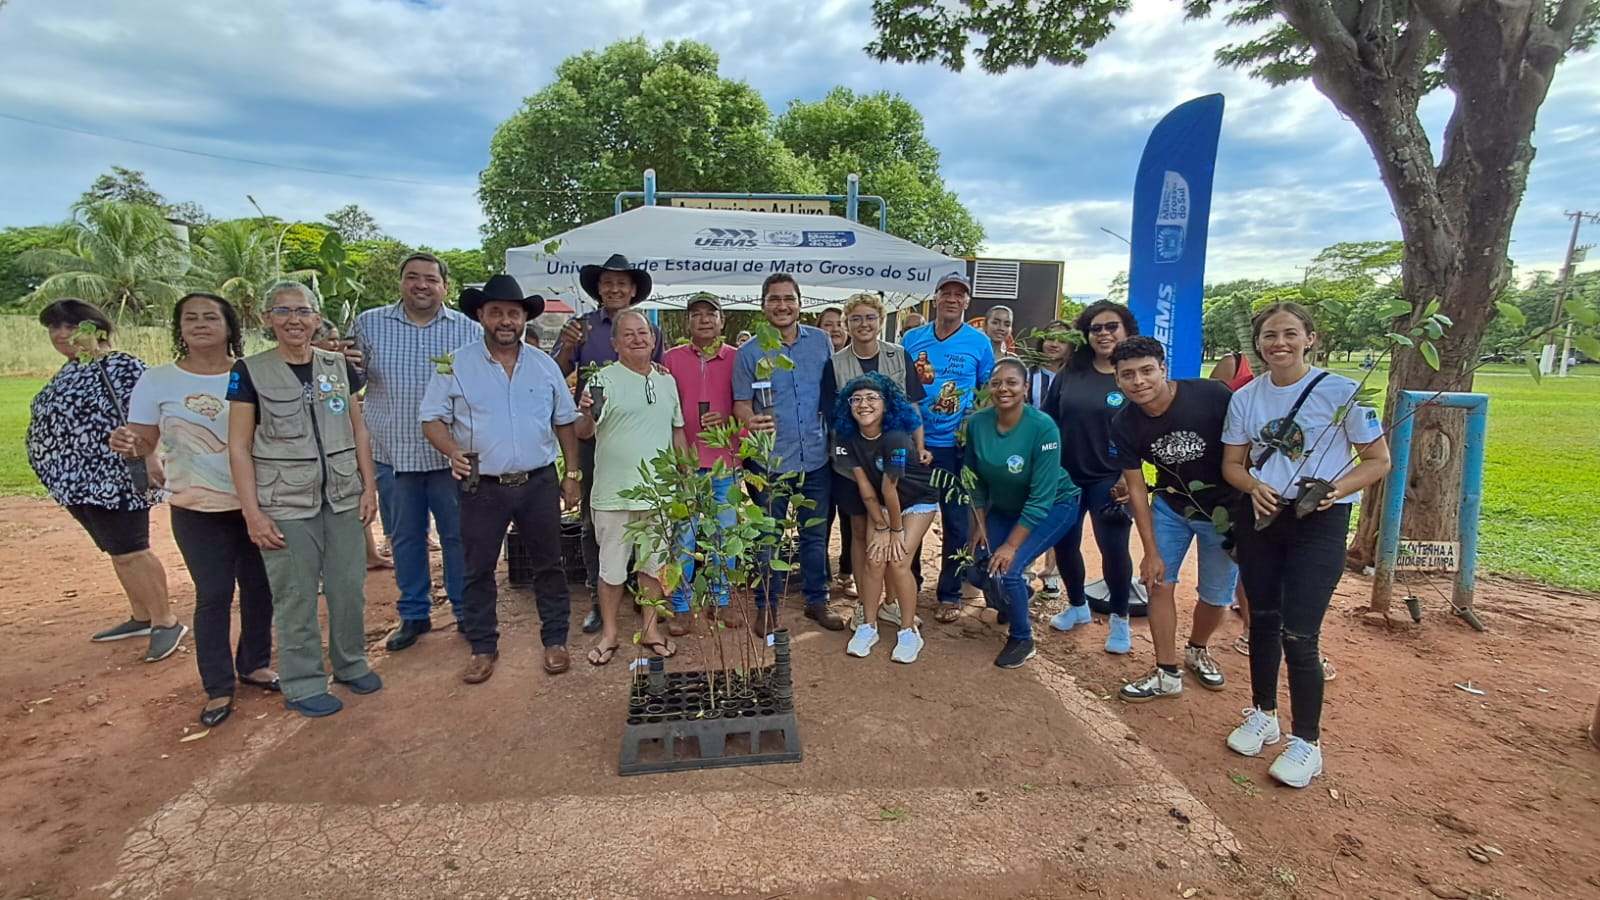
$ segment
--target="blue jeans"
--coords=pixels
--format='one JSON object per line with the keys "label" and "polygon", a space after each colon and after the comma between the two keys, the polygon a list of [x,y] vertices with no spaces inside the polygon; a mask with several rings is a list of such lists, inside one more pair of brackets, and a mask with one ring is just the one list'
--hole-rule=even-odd
{"label": "blue jeans", "polygon": [[[694,562],[688,555],[694,549],[699,533],[699,515],[692,517],[680,535],[678,546],[685,557],[683,582],[674,592],[671,598],[672,609],[676,614],[689,611],[691,590],[694,573]],[[726,504],[729,491],[735,480],[735,476],[731,474],[723,478],[712,477],[713,494],[719,504]],[[721,530],[731,528],[736,524],[737,512],[730,507],[720,511],[716,519]],[[726,607],[729,601],[728,585],[724,582],[719,582],[712,587],[719,606]],[[711,470],[702,468],[698,471],[703,475],[709,474]],[[716,558],[716,554],[710,553],[711,558]]]}
{"label": "blue jeans", "polygon": [[[961,597],[960,561],[954,556],[967,547],[969,535],[969,505],[962,500],[941,490],[939,502],[941,513],[942,549],[942,562],[937,587],[937,599],[940,604],[959,604]],[[958,446],[945,447],[931,446],[927,448],[933,456],[933,468],[951,473],[959,486],[964,457],[964,449]]]}
{"label": "blue jeans", "polygon": [[1083,533],[1083,519],[1092,516],[1094,537],[1100,553],[1102,574],[1107,586],[1111,614],[1127,617],[1133,574],[1133,566],[1129,545],[1132,523],[1130,519],[1109,520],[1099,513],[1113,503],[1111,491],[1122,476],[1118,475],[1098,482],[1078,483],[1081,493],[1071,526],[1055,547],[1057,563],[1071,606],[1083,606],[1088,602],[1085,594],[1086,568],[1080,549]]}
{"label": "blue jeans", "polygon": [[416,621],[428,619],[431,613],[431,580],[427,534],[430,511],[436,525],[442,550],[445,588],[457,620],[462,618],[461,600],[464,590],[464,563],[457,496],[459,483],[447,469],[424,472],[398,472],[381,463],[378,467],[380,495],[386,494],[393,518],[389,522],[396,582],[400,592],[397,604],[400,619]]}
{"label": "blue jeans", "polygon": [[[792,483],[792,493],[813,501],[812,508],[799,511],[795,517],[801,524],[799,531],[799,564],[802,570],[805,601],[808,606],[826,604],[829,598],[827,583],[827,550],[828,532],[826,521],[832,475],[830,468],[826,465],[806,473]],[[781,579],[774,579],[769,569],[756,587],[755,596],[758,608],[775,608],[787,583],[789,573],[785,572]],[[768,514],[776,518],[782,518],[789,512],[787,495],[781,499],[772,498],[767,491],[757,489],[752,486],[749,491],[752,500]],[[758,558],[764,569],[771,555],[766,551]],[[752,465],[752,471],[770,477],[764,470]],[[816,523],[808,527],[805,523],[814,519]]]}
{"label": "blue jeans", "polygon": [[1232,604],[1239,570],[1228,552],[1223,549],[1224,537],[1218,533],[1209,518],[1187,518],[1173,508],[1164,496],[1153,496],[1150,502],[1157,548],[1166,570],[1165,583],[1178,583],[1180,570],[1192,540],[1197,547],[1198,565],[1198,594],[1201,601],[1212,606],[1226,607]]}
{"label": "blue jeans", "polygon": [[[1078,499],[1057,503],[1031,531],[1015,555],[1010,566],[999,579],[1000,599],[1008,609],[1010,638],[1020,640],[1032,640],[1029,612],[1028,568],[1035,560],[1053,547],[1078,520]],[[1019,516],[992,509],[985,514],[985,527],[992,550],[1004,543],[1017,524]],[[992,588],[985,600],[994,596]]]}

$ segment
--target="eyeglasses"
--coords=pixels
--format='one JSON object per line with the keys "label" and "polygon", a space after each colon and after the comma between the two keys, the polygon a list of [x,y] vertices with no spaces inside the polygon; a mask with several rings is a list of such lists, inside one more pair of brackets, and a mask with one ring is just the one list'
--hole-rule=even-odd
{"label": "eyeglasses", "polygon": [[867,393],[858,393],[848,398],[848,403],[853,407],[880,403],[884,400],[881,394]]}
{"label": "eyeglasses", "polygon": [[656,404],[656,395],[653,380],[648,374],[645,378],[645,388],[647,404]]}
{"label": "eyeglasses", "polygon": [[269,309],[269,313],[280,318],[288,318],[292,316],[306,318],[316,314],[317,310],[308,306],[295,307],[279,306],[275,306]]}
{"label": "eyeglasses", "polygon": [[876,314],[868,315],[852,315],[847,319],[849,325],[877,324],[880,320],[880,316]]}
{"label": "eyeglasses", "polygon": [[1114,333],[1122,327],[1122,322],[1108,322],[1104,323],[1091,324],[1087,329],[1088,334],[1108,333],[1106,334]]}

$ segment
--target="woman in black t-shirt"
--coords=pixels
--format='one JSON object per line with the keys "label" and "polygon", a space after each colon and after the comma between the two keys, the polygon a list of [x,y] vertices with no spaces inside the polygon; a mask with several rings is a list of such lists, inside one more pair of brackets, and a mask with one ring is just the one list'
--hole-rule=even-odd
{"label": "woman in black t-shirt", "polygon": [[1124,506],[1128,495],[1122,482],[1123,468],[1111,436],[1111,420],[1127,402],[1116,382],[1110,354],[1119,342],[1138,333],[1138,324],[1126,306],[1103,300],[1090,305],[1076,319],[1073,326],[1086,340],[1074,350],[1065,369],[1057,376],[1041,409],[1054,417],[1060,430],[1062,465],[1082,493],[1077,522],[1055,546],[1056,560],[1071,604],[1051,620],[1051,627],[1065,632],[1091,621],[1085,590],[1086,571],[1080,548],[1085,514],[1091,516],[1110,604],[1110,628],[1105,651],[1124,655],[1132,650],[1128,611],[1133,568],[1129,545],[1132,520]]}
{"label": "woman in black t-shirt", "polygon": [[878,373],[867,373],[848,382],[835,405],[834,456],[847,464],[867,514],[852,516],[854,565],[865,617],[846,647],[849,655],[865,657],[879,640],[876,622],[886,585],[898,601],[902,625],[892,657],[895,662],[913,663],[924,644],[915,625],[916,586],[911,569],[912,560],[938,509],[938,497],[931,485],[931,468],[920,460],[914,434],[920,423],[920,414],[897,385]]}

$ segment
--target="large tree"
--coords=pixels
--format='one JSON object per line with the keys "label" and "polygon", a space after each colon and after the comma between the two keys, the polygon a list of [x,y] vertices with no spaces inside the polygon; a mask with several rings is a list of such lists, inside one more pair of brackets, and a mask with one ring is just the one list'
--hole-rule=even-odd
{"label": "large tree", "polygon": [[384,234],[373,216],[356,204],[349,204],[327,214],[325,218],[340,235],[342,240],[348,243],[360,241],[372,241],[386,239]]}
{"label": "large tree", "polygon": [[75,219],[66,225],[70,243],[67,249],[41,247],[24,252],[19,261],[26,270],[45,277],[36,289],[25,300],[34,305],[71,296],[98,304],[118,322],[158,322],[182,294],[189,263],[187,248],[158,207],[101,200],[80,208]]}
{"label": "large tree", "polygon": [[142,171],[113,166],[111,172],[101,174],[81,196],[75,208],[82,208],[99,202],[112,201],[156,208],[167,217],[181,221],[189,225],[202,226],[211,224],[214,220],[199,204],[191,201],[170,202],[150,185]]}
{"label": "large tree", "polygon": [[838,86],[816,102],[792,101],[776,123],[776,137],[790,150],[813,165],[825,184],[838,189],[852,172],[861,175],[861,192],[882,196],[889,202],[888,231],[926,246],[939,246],[954,254],[975,255],[983,239],[984,229],[942,181],[939,152],[925,137],[923,116],[904,97],[886,92],[860,95]]}
{"label": "large tree", "polygon": [[[1240,67],[1276,86],[1308,78],[1358,129],[1369,144],[1398,219],[1405,251],[1400,293],[1415,306],[1414,319],[1434,298],[1455,324],[1437,344],[1441,365],[1435,371],[1416,350],[1401,350],[1394,359],[1390,390],[1467,390],[1472,386],[1471,365],[1510,273],[1506,246],[1534,156],[1531,134],[1557,66],[1571,51],[1592,45],[1600,5],[1594,0],[1239,0],[1226,21],[1257,30],[1250,40],[1218,50],[1219,63]],[[1129,6],[1128,0],[958,0],[873,0],[873,16],[879,36],[866,50],[878,59],[939,63],[960,71],[971,53],[988,73],[1037,64],[1081,65]],[[1459,480],[1453,476],[1462,444],[1460,423],[1432,414],[1417,418],[1416,454],[1408,490],[1406,533],[1417,538],[1453,538]],[[1439,88],[1453,92],[1454,102],[1438,153],[1418,114],[1419,101]],[[1358,563],[1371,559],[1378,516],[1364,514],[1351,557]],[[1209,16],[1214,0],[1183,0],[1191,17]],[[1367,494],[1363,512],[1382,508],[1380,489]]]}
{"label": "large tree", "polygon": [[655,49],[640,37],[566,59],[557,68],[557,80],[524,100],[522,108],[498,128],[490,144],[490,163],[480,176],[479,198],[485,212],[485,249],[492,259],[503,259],[504,249],[551,236],[611,214],[615,192],[639,188],[642,171],[653,166],[663,191],[816,192],[821,185],[815,173],[773,137],[771,112],[758,93],[747,84],[719,76],[717,56],[708,46],[691,41],[666,43]]}

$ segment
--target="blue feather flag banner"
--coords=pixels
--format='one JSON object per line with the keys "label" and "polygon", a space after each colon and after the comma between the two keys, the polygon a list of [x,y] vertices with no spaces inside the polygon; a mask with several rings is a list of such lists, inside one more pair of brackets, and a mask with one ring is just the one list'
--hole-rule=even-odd
{"label": "blue feather flag banner", "polygon": [[1174,378],[1199,377],[1202,363],[1202,300],[1205,256],[1214,171],[1224,105],[1222,94],[1212,94],[1189,101],[1169,112],[1152,131],[1138,168],[1134,190],[1129,277],[1129,307],[1139,322],[1141,333],[1158,338],[1166,348],[1170,373]]}

